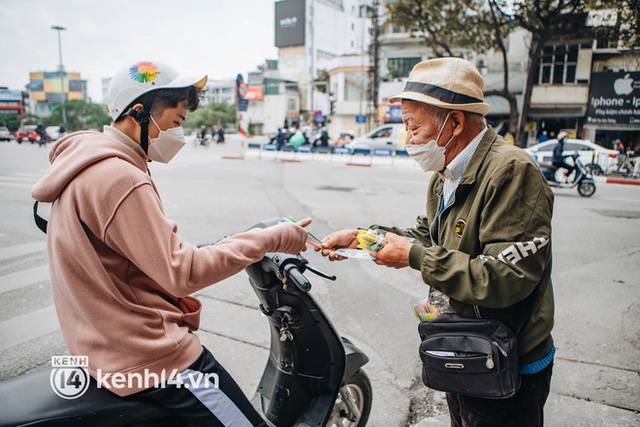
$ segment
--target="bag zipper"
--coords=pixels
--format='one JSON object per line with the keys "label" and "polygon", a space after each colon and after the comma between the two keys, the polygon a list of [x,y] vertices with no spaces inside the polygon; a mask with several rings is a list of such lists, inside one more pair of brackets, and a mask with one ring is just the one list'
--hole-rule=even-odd
{"label": "bag zipper", "polygon": [[508,357],[508,355],[506,351],[495,341],[491,342],[497,347],[504,357]]}

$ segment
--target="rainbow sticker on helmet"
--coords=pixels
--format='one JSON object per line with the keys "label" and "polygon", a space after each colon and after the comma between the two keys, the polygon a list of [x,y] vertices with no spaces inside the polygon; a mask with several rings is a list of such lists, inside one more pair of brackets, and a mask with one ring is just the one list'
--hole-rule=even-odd
{"label": "rainbow sticker on helmet", "polygon": [[159,73],[158,68],[154,63],[146,61],[142,61],[137,63],[130,67],[129,72],[132,79],[140,83],[147,83],[151,82],[157,78]]}

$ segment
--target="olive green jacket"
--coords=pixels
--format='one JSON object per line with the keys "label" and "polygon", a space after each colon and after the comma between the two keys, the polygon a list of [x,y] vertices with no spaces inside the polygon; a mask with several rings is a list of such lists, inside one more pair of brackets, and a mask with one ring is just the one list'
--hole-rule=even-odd
{"label": "olive green jacket", "polygon": [[553,344],[551,333],[554,322],[554,300],[551,276],[552,261],[551,242],[551,225],[554,196],[544,177],[530,156],[523,149],[510,145],[490,127],[476,150],[455,192],[455,201],[438,216],[442,195],[443,183],[439,174],[434,174],[430,182],[427,195],[426,215],[418,217],[414,228],[378,227],[398,234],[418,239],[422,244],[414,244],[410,251],[409,260],[411,267],[420,271],[425,283],[449,296],[452,308],[460,315],[474,317],[477,312],[480,316],[501,320],[514,330],[529,311],[533,310],[517,338],[521,364],[533,362],[547,355]]}

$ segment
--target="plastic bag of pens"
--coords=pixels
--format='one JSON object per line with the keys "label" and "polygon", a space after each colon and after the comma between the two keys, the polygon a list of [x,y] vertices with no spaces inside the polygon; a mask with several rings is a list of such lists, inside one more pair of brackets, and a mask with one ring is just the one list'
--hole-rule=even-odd
{"label": "plastic bag of pens", "polygon": [[443,313],[454,312],[449,305],[449,297],[441,292],[431,288],[427,296],[413,305],[414,314],[420,321],[428,321],[433,320]]}

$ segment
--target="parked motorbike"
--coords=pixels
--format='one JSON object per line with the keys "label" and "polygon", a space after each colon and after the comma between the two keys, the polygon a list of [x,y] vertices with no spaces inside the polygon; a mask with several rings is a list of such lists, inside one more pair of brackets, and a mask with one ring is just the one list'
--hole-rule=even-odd
{"label": "parked motorbike", "polygon": [[[372,403],[372,388],[369,378],[361,368],[368,362],[368,357],[346,338],[340,336],[329,319],[309,292],[312,285],[304,273],[309,272],[334,281],[336,276],[330,276],[310,266],[307,260],[300,255],[269,253],[260,261],[246,268],[251,285],[260,302],[260,308],[269,321],[271,338],[269,356],[252,403],[270,424],[277,427],[340,426],[363,427],[367,423]],[[147,427],[182,426],[186,423],[156,403],[131,398],[123,399],[104,388],[98,388],[94,379],[89,379],[88,389],[79,398],[65,399],[53,392],[51,368],[9,380],[0,385],[0,427],[28,426],[103,427],[124,426]],[[272,218],[251,228],[263,228],[277,223],[281,218]]]}
{"label": "parked motorbike", "polygon": [[548,163],[542,163],[538,162],[539,167],[551,187],[566,189],[577,188],[578,193],[584,197],[590,197],[596,192],[596,186],[591,174],[580,161],[577,153],[570,156],[573,160],[575,168],[572,180],[569,182],[565,182],[562,178],[558,179],[558,174],[563,174],[564,170]]}

